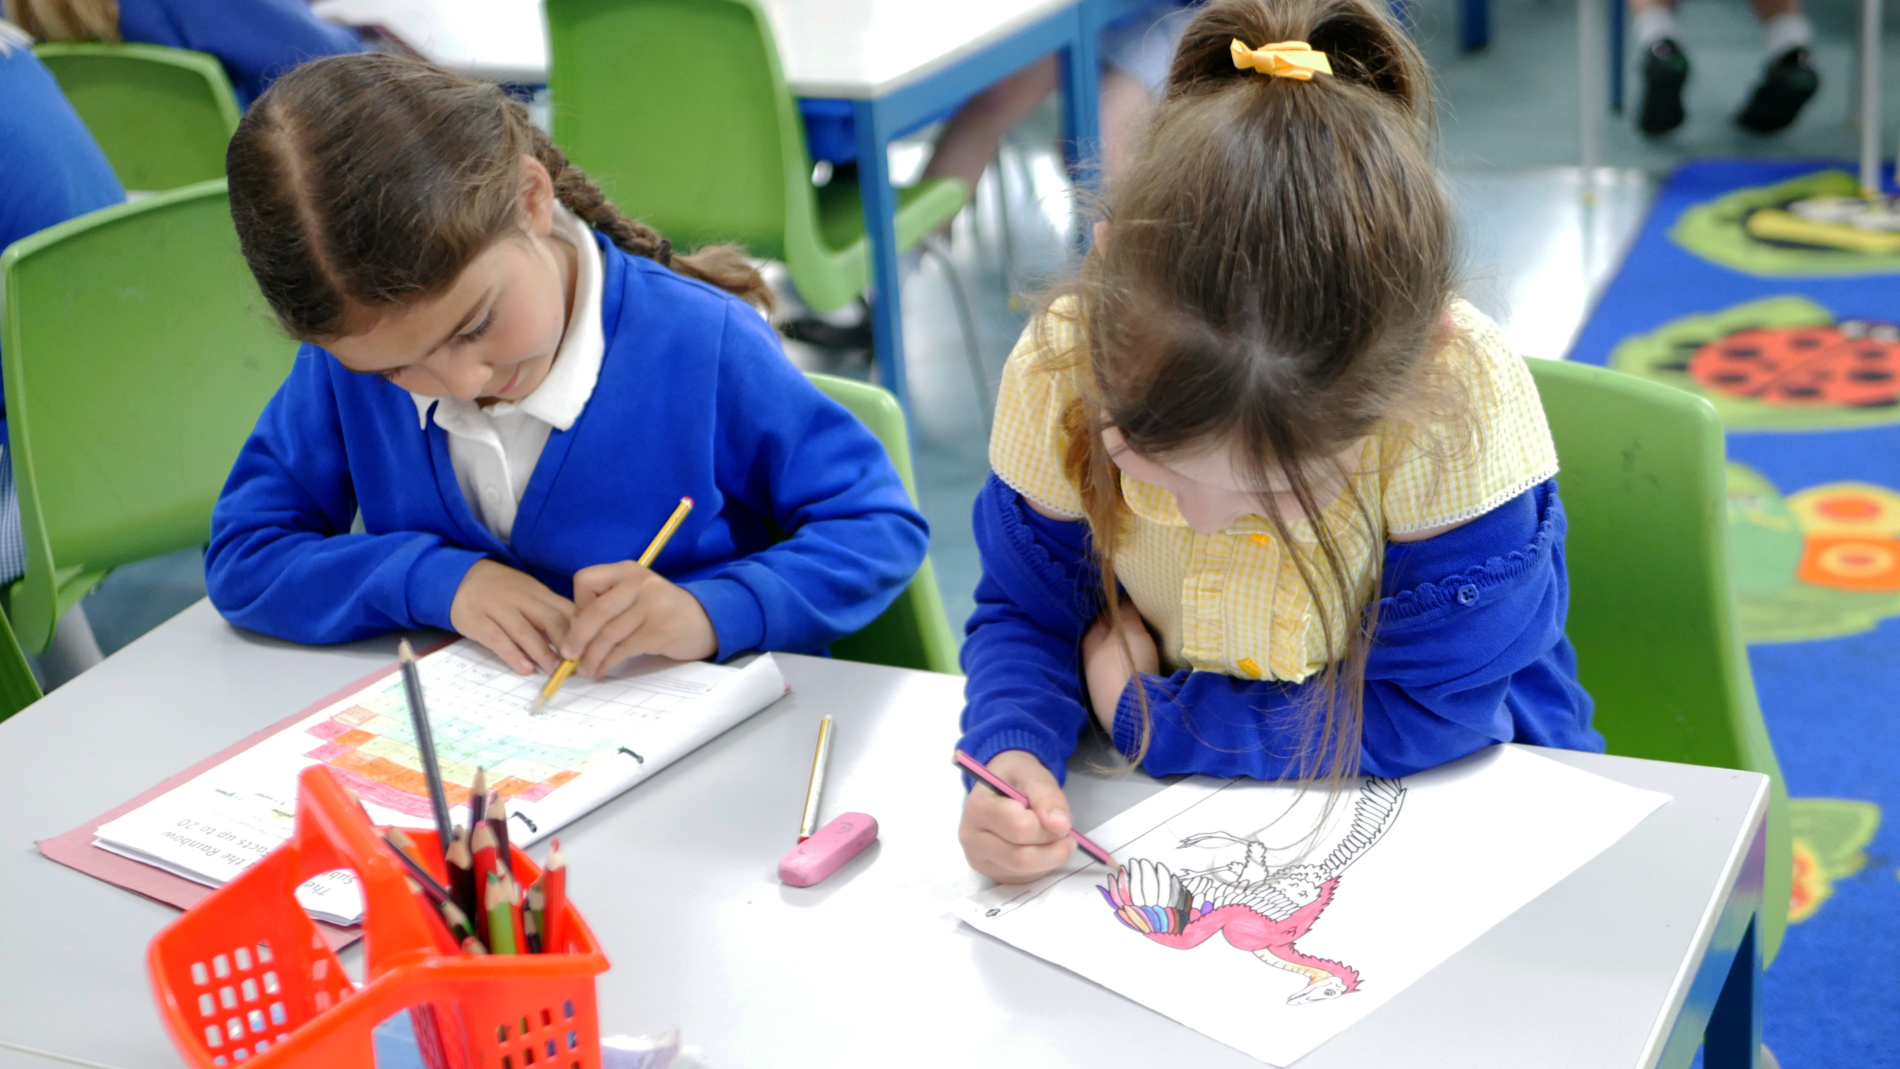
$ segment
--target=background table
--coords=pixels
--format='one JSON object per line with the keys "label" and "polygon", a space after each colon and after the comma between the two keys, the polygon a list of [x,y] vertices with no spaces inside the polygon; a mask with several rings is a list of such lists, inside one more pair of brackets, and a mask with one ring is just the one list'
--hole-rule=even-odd
{"label": "background table", "polygon": [[[1254,1067],[1259,1063],[1083,979],[947,919],[938,903],[976,887],[953,836],[963,791],[947,760],[961,702],[960,678],[782,655],[793,694],[563,832],[573,865],[570,889],[614,963],[597,988],[604,1031],[641,1034],[679,1025],[717,1069],[909,1065]],[[0,982],[0,1039],[124,1069],[178,1064],[153,1007],[143,967],[144,946],[175,911],[44,860],[30,842],[65,831],[226,744],[389,662],[394,637],[325,650],[293,646],[230,629],[202,602],[0,727],[0,883],[32,904],[9,929]],[[1733,949],[1757,900],[1766,780],[1746,773],[1543,750],[1575,766],[1675,797],[1625,839],[1303,1062],[1300,1069],[1373,1065],[1601,1067],[1656,1065],[1674,1029],[1678,1048],[1699,1035]],[[818,888],[778,885],[774,865],[794,841],[817,720],[828,713],[838,722],[824,816],[859,808],[881,820],[882,841]],[[1070,795],[1079,824],[1087,828],[1161,788],[1151,778],[1075,772]],[[0,1066],[53,1064],[0,1048]]]}

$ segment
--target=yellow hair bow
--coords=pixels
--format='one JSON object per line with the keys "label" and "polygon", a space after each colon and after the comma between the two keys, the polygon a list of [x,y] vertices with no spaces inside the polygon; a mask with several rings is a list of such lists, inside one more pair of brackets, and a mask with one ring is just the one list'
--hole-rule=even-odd
{"label": "yellow hair bow", "polygon": [[1231,54],[1236,68],[1251,69],[1263,74],[1303,81],[1311,80],[1315,72],[1333,74],[1328,55],[1323,52],[1312,50],[1307,42],[1294,40],[1268,44],[1253,50],[1239,39],[1231,39]]}

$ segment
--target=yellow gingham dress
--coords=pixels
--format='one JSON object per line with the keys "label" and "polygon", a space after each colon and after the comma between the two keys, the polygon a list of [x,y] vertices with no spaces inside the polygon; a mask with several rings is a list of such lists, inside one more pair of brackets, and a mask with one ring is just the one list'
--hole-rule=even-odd
{"label": "yellow gingham dress", "polygon": [[[1122,491],[1132,516],[1115,557],[1116,575],[1143,616],[1161,637],[1160,653],[1169,671],[1191,668],[1235,676],[1299,682],[1326,667],[1328,649],[1341,648],[1346,613],[1331,611],[1335,641],[1330,644],[1294,561],[1264,518],[1249,514],[1216,534],[1197,534],[1183,520],[1171,493],[1122,474]],[[1454,454],[1416,449],[1410,428],[1386,424],[1369,437],[1352,485],[1384,533],[1417,531],[1476,518],[1557,474],[1558,462],[1546,419],[1528,368],[1506,345],[1496,324],[1461,299],[1450,307],[1454,338],[1438,355],[1464,382],[1481,432],[1476,448]],[[1045,353],[1037,344],[1038,324],[1031,323],[1008,360],[1001,384],[990,448],[990,465],[1003,482],[1053,513],[1081,519],[1083,502],[1063,471],[1063,414],[1076,396],[1072,374],[1048,365],[1077,342],[1077,328],[1058,310],[1048,332],[1056,353]],[[1324,510],[1363,599],[1370,596],[1383,543],[1371,545],[1348,497],[1343,494]],[[1303,520],[1288,525],[1301,551],[1324,570],[1310,524]]]}

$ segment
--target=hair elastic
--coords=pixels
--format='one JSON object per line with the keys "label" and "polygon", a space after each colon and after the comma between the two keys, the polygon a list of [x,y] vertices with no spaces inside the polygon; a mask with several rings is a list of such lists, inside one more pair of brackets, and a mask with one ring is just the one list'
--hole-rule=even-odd
{"label": "hair elastic", "polygon": [[1263,45],[1258,49],[1251,49],[1238,38],[1231,40],[1231,54],[1236,68],[1249,69],[1275,77],[1304,81],[1311,80],[1314,73],[1333,74],[1327,53],[1313,50],[1306,41],[1292,40]]}

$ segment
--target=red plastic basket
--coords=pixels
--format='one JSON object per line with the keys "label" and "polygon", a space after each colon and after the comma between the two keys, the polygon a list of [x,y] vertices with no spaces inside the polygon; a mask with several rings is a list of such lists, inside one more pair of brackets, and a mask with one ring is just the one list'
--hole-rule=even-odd
{"label": "red plastic basket", "polygon": [[[570,903],[565,908],[565,952],[510,956],[463,956],[408,887],[406,873],[361,809],[325,767],[315,766],[301,773],[294,836],[160,932],[148,949],[148,967],[163,1019],[188,1064],[200,1067],[374,1067],[373,1028],[408,1008],[420,1034],[431,1029],[440,1037],[441,1062],[452,1069],[599,1069],[601,1063],[594,977],[609,966],[590,929]],[[321,873],[341,867],[355,872],[363,890],[366,983],[358,989],[293,895],[296,886]],[[444,875],[434,833],[410,832],[438,877]],[[512,849],[514,872],[524,885],[540,873],[524,851]]]}

